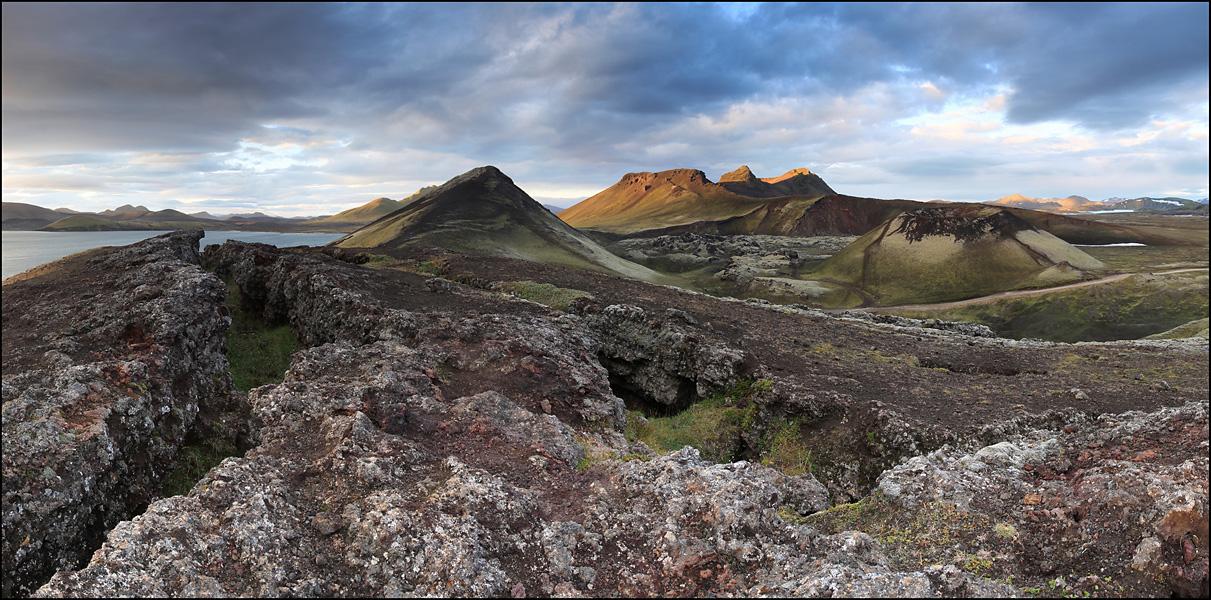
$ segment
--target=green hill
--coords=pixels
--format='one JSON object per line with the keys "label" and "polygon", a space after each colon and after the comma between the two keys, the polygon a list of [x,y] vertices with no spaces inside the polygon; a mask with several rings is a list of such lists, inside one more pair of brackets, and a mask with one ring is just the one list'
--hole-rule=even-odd
{"label": "green hill", "polygon": [[980,296],[1006,290],[1052,286],[1091,278],[1087,270],[1105,268],[1100,262],[1059,238],[1035,227],[1008,210],[982,205],[964,205],[910,210],[889,220],[866,234],[820,265],[811,278],[847,284],[861,289],[881,305],[940,302]]}
{"label": "green hill", "polygon": [[94,231],[169,230],[199,228],[203,228],[207,226],[206,222],[200,219],[153,221],[131,220],[117,220],[91,215],[77,215],[63,218],[40,229],[44,231]]}
{"label": "green hill", "polygon": [[2,221],[4,230],[34,230],[54,222],[67,216],[66,214],[53,210],[26,203],[2,202]]}
{"label": "green hill", "polygon": [[437,246],[458,252],[495,255],[564,265],[622,275],[642,280],[665,282],[666,277],[648,269],[615,256],[581,233],[560,220],[513,183],[511,179],[494,167],[487,166],[475,169],[452,179],[409,205],[329,244],[335,246],[349,248],[395,247],[415,243]]}
{"label": "green hill", "polygon": [[304,225],[345,225],[352,224],[365,225],[390,214],[408,205],[436,189],[436,186],[428,186],[420,189],[409,197],[398,201],[383,197],[378,198],[364,205],[350,209],[329,217],[313,219],[304,222]]}

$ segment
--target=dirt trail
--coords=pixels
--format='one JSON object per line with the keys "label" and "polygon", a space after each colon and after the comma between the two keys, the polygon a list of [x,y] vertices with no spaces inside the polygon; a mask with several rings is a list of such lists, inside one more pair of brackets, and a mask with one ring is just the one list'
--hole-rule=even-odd
{"label": "dirt trail", "polygon": [[[948,309],[977,304],[985,304],[1011,298],[1035,296],[1085,287],[1116,282],[1141,273],[1125,273],[1095,280],[1042,289],[1035,289],[1001,292],[985,296],[958,301],[928,304],[917,304],[881,307],[867,307],[847,309],[852,311],[881,312],[904,310],[911,310]],[[1187,268],[1160,272],[1147,273],[1154,275],[1164,275],[1200,271],[1208,271],[1208,268]]]}

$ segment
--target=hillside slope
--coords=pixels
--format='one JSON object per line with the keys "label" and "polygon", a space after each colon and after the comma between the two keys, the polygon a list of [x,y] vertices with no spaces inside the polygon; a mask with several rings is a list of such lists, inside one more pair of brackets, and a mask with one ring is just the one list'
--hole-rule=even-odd
{"label": "hillside slope", "polygon": [[601,272],[609,272],[648,281],[664,281],[665,276],[615,256],[558,218],[514,184],[512,180],[495,167],[487,166],[475,169],[452,179],[408,206],[329,244],[345,248],[399,247],[411,243],[439,246],[453,251],[502,256],[579,267]]}
{"label": "hillside slope", "polygon": [[64,213],[30,204],[10,202],[2,202],[2,221],[4,230],[32,230],[52,223],[69,215]]}
{"label": "hillside slope", "polygon": [[304,222],[304,225],[347,225],[351,224],[364,225],[390,214],[408,205],[435,190],[437,186],[425,186],[406,198],[397,201],[384,197],[378,198],[364,205],[347,210],[331,216],[313,219]]}

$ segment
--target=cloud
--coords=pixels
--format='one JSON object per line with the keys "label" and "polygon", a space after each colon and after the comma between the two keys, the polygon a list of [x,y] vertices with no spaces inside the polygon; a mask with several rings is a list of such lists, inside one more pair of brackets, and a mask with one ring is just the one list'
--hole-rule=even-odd
{"label": "cloud", "polygon": [[1165,93],[1170,87],[1200,86],[1205,90],[1208,68],[1208,6],[1204,3],[1093,4],[1085,3],[1069,5],[1034,4],[1026,9],[1037,17],[1041,26],[1031,45],[1005,58],[1016,90],[1009,103],[1008,119],[1016,123],[1030,123],[1055,119],[1070,120],[1093,129],[1111,129],[1137,125],[1172,109],[1172,99]]}
{"label": "cloud", "polygon": [[[124,187],[122,177],[156,177],[182,198],[212,197],[272,207],[357,201],[351,189],[392,197],[485,163],[501,166],[516,180],[538,186],[608,187],[625,172],[676,167],[732,169],[744,162],[777,173],[799,166],[850,165],[837,175],[859,192],[921,197],[939,189],[927,176],[952,180],[971,170],[973,153],[989,153],[985,177],[1018,158],[1031,165],[1043,153],[1053,168],[1087,169],[1082,153],[1121,150],[1124,140],[1171,161],[1201,132],[1205,148],[1207,115],[1207,9],[1205,4],[834,4],[701,5],[697,4],[261,4],[73,5],[3,4],[3,133],[6,199],[13,175],[42,177],[42,186],[65,188],[74,176],[103,177],[148,205],[167,192]],[[1206,188],[1206,170],[1181,169],[1182,187]],[[920,194],[890,189],[897,184],[926,190]],[[957,194],[994,182],[982,178]]]}

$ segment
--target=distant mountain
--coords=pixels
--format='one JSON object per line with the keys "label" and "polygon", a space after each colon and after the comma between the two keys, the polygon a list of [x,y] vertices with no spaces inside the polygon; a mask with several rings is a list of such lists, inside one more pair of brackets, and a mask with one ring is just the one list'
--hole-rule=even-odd
{"label": "distant mountain", "polygon": [[311,219],[305,222],[307,225],[336,226],[365,225],[394,212],[423,197],[434,190],[438,186],[427,186],[421,188],[416,192],[408,197],[398,201],[383,197],[378,198],[364,205],[347,210],[331,216]]}
{"label": "distant mountain", "polygon": [[574,227],[624,234],[691,224],[696,222],[721,220],[746,214],[770,199],[791,196],[818,196],[835,193],[818,176],[805,169],[796,169],[776,178],[757,179],[746,165],[721,177],[720,183],[711,182],[702,171],[694,169],[675,169],[656,173],[646,172],[626,174],[618,183],[558,214],[561,219]]}
{"label": "distant mountain", "polygon": [[360,224],[368,224],[403,207],[403,203],[385,197],[381,197],[361,206],[349,209],[328,217],[318,218],[306,221],[310,224],[335,224],[339,223]]}
{"label": "distant mountain", "polygon": [[266,214],[258,211],[252,213],[232,214],[228,216],[225,220],[229,221],[248,222],[265,222],[280,221],[284,220],[283,218]]}
{"label": "distant mountain", "polygon": [[744,214],[719,220],[706,220],[659,229],[647,230],[637,233],[645,237],[685,233],[695,233],[719,235],[775,235],[798,236],[831,235],[861,235],[887,220],[907,210],[926,207],[929,203],[907,200],[888,200],[832,194],[825,196],[794,196],[769,199],[757,204]]}
{"label": "distant mountain", "polygon": [[1035,210],[1047,210],[1060,212],[1104,209],[1106,207],[1100,203],[1092,201],[1082,196],[1074,195],[1063,198],[1050,198],[1044,199],[1032,198],[1019,194],[1013,194],[988,203],[993,205],[1010,206]]}
{"label": "distant mountain", "polygon": [[224,228],[224,222],[210,219],[204,219],[171,209],[156,211],[141,211],[136,207],[121,207],[113,211],[106,211],[110,215],[94,214],[76,214],[67,216],[41,228],[46,231],[108,231],[131,230],[166,230],[200,228]]}
{"label": "distant mountain", "polygon": [[664,277],[653,271],[615,256],[549,212],[495,167],[485,166],[470,171],[452,179],[409,205],[329,244],[348,248],[397,247],[412,243],[438,246],[458,252],[495,255],[565,265],[652,281],[662,281]]}
{"label": "distant mountain", "polygon": [[954,205],[906,211],[872,230],[823,263],[813,275],[823,280],[851,285],[860,289],[881,305],[939,302],[979,296],[1006,290],[1052,286],[1092,277],[1087,270],[1104,268],[1103,264],[1072,245],[1020,218],[1012,211],[984,205]]}
{"label": "distant mountain", "polygon": [[103,211],[95,214],[105,217],[124,217],[128,215],[134,215],[152,212],[146,207],[141,205],[139,206],[134,206],[127,204],[114,209]]}
{"label": "distant mountain", "polygon": [[34,230],[54,222],[69,215],[62,212],[24,203],[2,202],[2,225],[4,230]]}
{"label": "distant mountain", "polygon": [[1114,197],[1100,202],[1076,195],[1065,198],[1052,198],[1046,199],[1032,198],[1018,194],[1013,194],[988,203],[988,204],[1054,212],[1088,212],[1110,210],[1129,210],[1141,212],[1204,212],[1206,208],[1200,208],[1197,201],[1174,197],[1158,198],[1144,197],[1131,199]]}
{"label": "distant mountain", "polygon": [[314,217],[277,217],[258,212],[250,214],[232,215],[221,218],[206,212],[188,214],[172,209],[153,211],[144,206],[125,205],[98,213],[81,212],[69,209],[58,209],[52,210],[28,204],[5,202],[3,210],[3,226],[5,230],[88,231],[151,230],[163,230],[200,227],[211,230],[286,231],[352,231],[357,225],[347,223],[342,227],[309,227],[302,223]]}
{"label": "distant mountain", "polygon": [[1106,200],[1107,208],[1146,212],[1196,212],[1205,213],[1207,209],[1205,204],[1198,201],[1175,197],[1157,198],[1145,197],[1130,199],[1114,198]]}
{"label": "distant mountain", "polygon": [[761,204],[764,200],[740,195],[719,184],[710,181],[702,171],[694,169],[674,169],[657,173],[645,172],[627,174],[615,185],[559,213],[559,218],[573,227],[617,233],[631,233],[647,229],[656,229],[708,220],[718,220],[746,213]]}
{"label": "distant mountain", "polygon": [[832,194],[837,193],[817,175],[804,168],[793,169],[778,177],[770,178],[757,178],[745,164],[737,169],[720,177],[719,184],[733,193],[754,198],[769,198],[800,195],[813,196]]}

